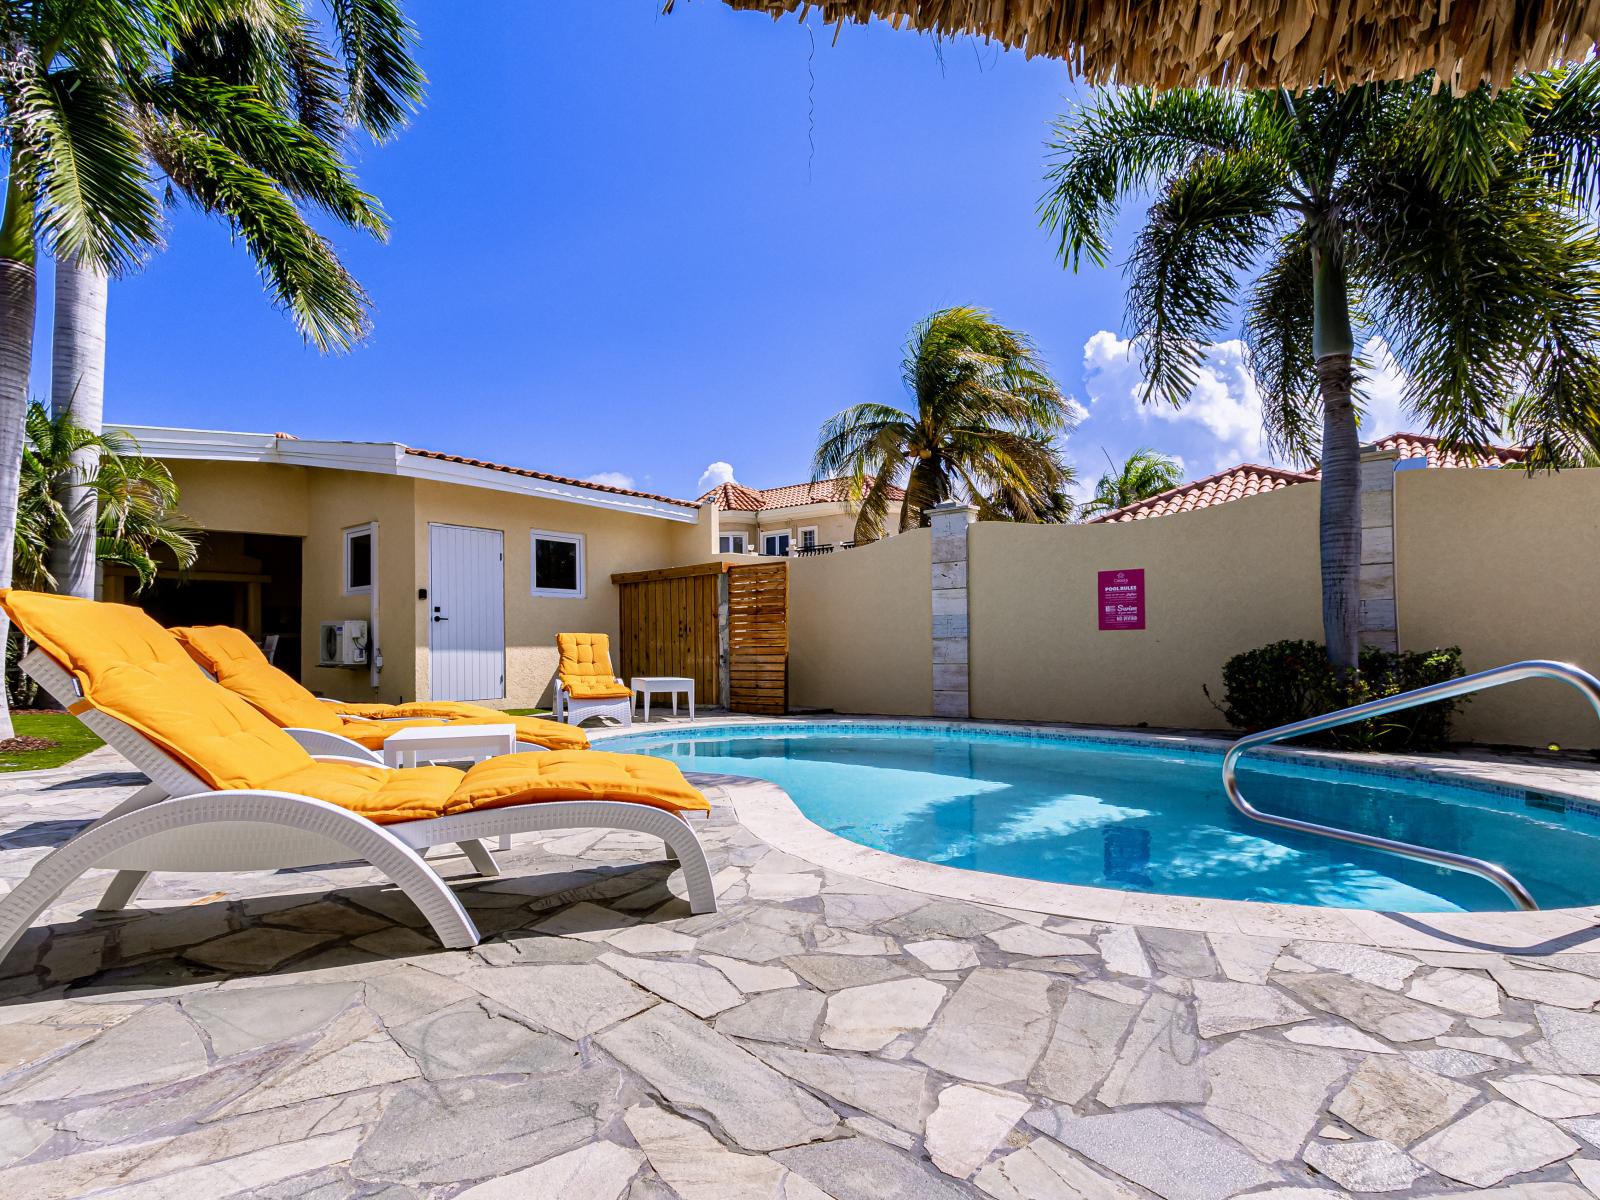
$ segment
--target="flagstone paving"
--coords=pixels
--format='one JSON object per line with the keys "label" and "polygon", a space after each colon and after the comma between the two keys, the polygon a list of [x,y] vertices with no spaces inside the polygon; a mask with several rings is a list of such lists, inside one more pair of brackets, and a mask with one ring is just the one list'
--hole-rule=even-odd
{"label": "flagstone paving", "polygon": [[[464,858],[439,857],[487,939],[473,951],[440,951],[405,898],[354,864],[252,876],[157,876],[129,913],[94,915],[100,879],[80,882],[0,965],[0,1197],[69,1198],[600,1200],[1084,1200],[1308,1200],[1338,1194],[1580,1200],[1600,1183],[1600,933],[1570,937],[1544,956],[1480,945],[1420,951],[1072,919],[918,894],[814,866],[756,840],[714,787],[715,812],[702,831],[723,900],[720,913],[690,917],[657,841],[594,830],[517,839],[497,879],[476,879]],[[140,782],[107,750],[66,769],[6,780],[0,802],[0,879],[7,883]]]}

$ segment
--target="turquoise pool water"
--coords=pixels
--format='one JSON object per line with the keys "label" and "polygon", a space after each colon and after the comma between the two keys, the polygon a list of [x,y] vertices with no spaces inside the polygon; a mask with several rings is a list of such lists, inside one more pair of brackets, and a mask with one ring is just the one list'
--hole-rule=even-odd
{"label": "turquoise pool water", "polygon": [[[1490,911],[1511,907],[1499,890],[1475,877],[1249,821],[1233,810],[1220,786],[1220,755],[1160,747],[912,726],[817,724],[699,731],[691,735],[636,734],[599,743],[605,748],[667,757],[689,771],[765,778],[783,788],[812,822],[853,841],[912,859],[1026,878],[1143,892],[1395,911]],[[1502,863],[1523,881],[1544,909],[1600,902],[1600,807],[1544,796],[1293,764],[1247,765],[1240,773],[1245,794],[1261,809],[1443,848]]]}

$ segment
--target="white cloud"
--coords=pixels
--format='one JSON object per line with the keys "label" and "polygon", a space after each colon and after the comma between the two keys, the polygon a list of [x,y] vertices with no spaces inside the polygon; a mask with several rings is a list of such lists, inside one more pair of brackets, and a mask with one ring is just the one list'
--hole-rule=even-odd
{"label": "white cloud", "polygon": [[634,477],[622,472],[610,471],[603,471],[585,477],[585,481],[593,484],[624,489],[633,489],[635,485]]}
{"label": "white cloud", "polygon": [[1370,441],[1398,432],[1427,432],[1409,417],[1404,395],[1410,383],[1382,337],[1373,336],[1360,348],[1360,356],[1364,364],[1357,384],[1364,410],[1360,433],[1362,441]]}
{"label": "white cloud", "polygon": [[730,463],[723,461],[714,461],[708,465],[700,477],[697,487],[701,493],[720,484],[734,481],[734,470]]}
{"label": "white cloud", "polygon": [[1108,399],[1113,408],[1136,412],[1141,420],[1153,419],[1184,427],[1200,426],[1209,436],[1210,457],[1216,470],[1243,461],[1259,461],[1267,457],[1259,391],[1245,364],[1245,350],[1241,341],[1231,340],[1208,347],[1189,396],[1182,406],[1142,402],[1142,371],[1133,341],[1103,329],[1090,337],[1084,347],[1084,369],[1092,412]]}

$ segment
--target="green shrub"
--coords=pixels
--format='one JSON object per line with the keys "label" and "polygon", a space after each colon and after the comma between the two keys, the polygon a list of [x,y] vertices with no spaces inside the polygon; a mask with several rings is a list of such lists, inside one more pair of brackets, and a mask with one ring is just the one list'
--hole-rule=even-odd
{"label": "green shrub", "polygon": [[[1396,653],[1368,647],[1362,650],[1356,679],[1341,682],[1329,663],[1323,645],[1309,640],[1282,640],[1235,656],[1223,668],[1224,696],[1218,708],[1232,725],[1250,731],[1270,728],[1461,676],[1463,672],[1460,647]],[[1380,750],[1430,750],[1449,744],[1453,715],[1465,698],[1438,702],[1331,730],[1312,740],[1345,748]]]}

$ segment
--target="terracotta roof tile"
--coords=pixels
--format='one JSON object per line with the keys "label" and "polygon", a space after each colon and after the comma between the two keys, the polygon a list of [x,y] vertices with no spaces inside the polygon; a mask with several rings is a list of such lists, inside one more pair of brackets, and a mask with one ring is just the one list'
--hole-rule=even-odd
{"label": "terracotta roof tile", "polygon": [[[849,481],[845,477],[760,490],[752,489],[733,482],[718,485],[700,497],[700,502],[713,501],[720,510],[757,511],[806,505],[816,503],[842,503],[850,500]],[[897,487],[889,487],[889,495],[892,500],[904,499],[904,490]],[[870,476],[865,482],[869,487],[872,482]]]}
{"label": "terracotta roof tile", "polygon": [[763,506],[761,493],[732,481],[715,486],[697,499],[700,504],[712,502],[720,511],[759,511]]}
{"label": "terracotta roof tile", "polygon": [[1444,449],[1436,436],[1401,432],[1379,439],[1371,445],[1377,450],[1397,450],[1402,458],[1426,457],[1430,468],[1453,468],[1498,467],[1525,459],[1528,451],[1524,448],[1495,446],[1485,446],[1481,454]]}
{"label": "terracotta roof tile", "polygon": [[1200,509],[1309,481],[1314,478],[1313,474],[1251,464],[1242,464],[1210,476],[1182,485],[1146,499],[1091,519],[1090,523],[1127,522]]}
{"label": "terracotta roof tile", "polygon": [[[1210,507],[1218,504],[1320,478],[1320,468],[1302,472],[1249,464],[1243,464],[1093,518],[1088,523],[1126,522]],[[1370,449],[1397,451],[1402,459],[1426,457],[1428,468],[1498,467],[1525,459],[1526,449],[1488,445],[1480,455],[1444,449],[1436,436],[1398,432],[1370,443]]]}
{"label": "terracotta roof tile", "polygon": [[589,481],[491,462],[484,460],[411,447],[403,447],[405,453],[414,456],[482,468],[524,477],[541,479],[570,486],[606,493],[647,499],[690,508],[698,508],[699,502],[595,483]]}

